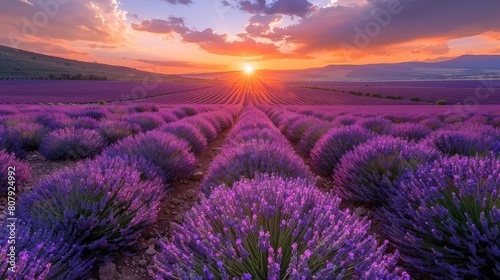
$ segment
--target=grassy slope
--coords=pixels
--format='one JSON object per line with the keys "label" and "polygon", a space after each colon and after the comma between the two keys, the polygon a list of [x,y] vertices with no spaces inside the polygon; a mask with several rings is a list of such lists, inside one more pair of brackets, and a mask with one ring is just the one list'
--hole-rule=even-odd
{"label": "grassy slope", "polygon": [[[127,81],[142,81],[149,73],[132,68],[95,63],[85,62],[44,55],[36,53],[15,49],[0,45],[0,79],[43,79],[48,78],[50,73],[59,76],[62,74],[69,74],[73,75],[80,73],[86,76],[91,74],[108,77],[108,80]],[[182,77],[177,75],[154,74],[165,82],[187,82],[191,83],[206,82],[198,79]]]}

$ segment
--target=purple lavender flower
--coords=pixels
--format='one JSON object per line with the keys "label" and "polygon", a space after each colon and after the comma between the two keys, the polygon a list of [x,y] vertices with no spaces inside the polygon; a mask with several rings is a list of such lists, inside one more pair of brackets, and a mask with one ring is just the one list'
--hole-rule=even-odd
{"label": "purple lavender flower", "polygon": [[216,157],[211,165],[209,170],[202,183],[205,193],[209,193],[213,187],[224,184],[230,188],[236,182],[244,178],[251,179],[260,174],[275,174],[281,177],[288,178],[306,178],[312,181],[312,174],[303,162],[301,158],[294,154],[292,149],[287,145],[277,142],[273,144],[253,140],[234,148],[226,149]]}
{"label": "purple lavender flower", "polygon": [[377,117],[373,117],[375,118],[369,118],[361,119],[356,123],[360,126],[368,130],[378,134],[383,134],[390,130],[391,128],[392,123],[390,121],[383,118]]}
{"label": "purple lavender flower", "polygon": [[84,117],[82,116],[77,118],[72,122],[72,126],[77,129],[92,129],[90,130],[97,128],[99,125],[99,121],[96,120],[96,119],[89,117]]}
{"label": "purple lavender flower", "polygon": [[15,177],[14,175],[16,190],[15,194],[19,192],[20,188],[31,176],[31,169],[28,163],[16,159],[15,155],[9,153],[5,150],[0,150],[0,194],[5,194],[7,191],[9,186],[9,167],[14,167]]}
{"label": "purple lavender flower", "polygon": [[151,165],[157,166],[162,172],[161,176],[165,182],[169,182],[173,180],[190,176],[194,170],[196,165],[196,159],[194,155],[189,152],[190,148],[187,142],[171,134],[155,131],[151,131],[146,133],[128,137],[119,141],[107,149],[103,151],[103,154],[111,157],[143,158],[146,164],[138,166],[139,170],[144,174],[148,174]]}
{"label": "purple lavender flower", "polygon": [[422,121],[419,123],[430,129],[434,131],[435,131],[443,127],[444,125],[444,124],[440,119],[436,117],[431,117],[433,118],[429,118]]}
{"label": "purple lavender flower", "polygon": [[6,126],[3,132],[2,138],[6,146],[9,150],[13,150],[15,146],[25,151],[33,151],[38,149],[42,141],[42,139],[47,133],[47,131],[42,125],[31,122],[24,122],[18,124],[14,126]]}
{"label": "purple lavender flower", "polygon": [[206,138],[197,127],[190,123],[184,121],[180,121],[164,125],[160,130],[163,132],[175,135],[175,136],[188,142],[191,148],[189,150],[197,154],[207,149],[208,142]]}
{"label": "purple lavender flower", "polygon": [[179,108],[177,108],[170,111],[179,119],[181,119],[187,116],[186,112],[183,110]]}
{"label": "purple lavender flower", "polygon": [[122,117],[128,122],[134,124],[139,125],[143,131],[147,131],[155,129],[160,127],[165,123],[162,117],[159,115],[155,113],[151,113],[145,112],[147,113],[136,113]]}
{"label": "purple lavender flower", "polygon": [[453,125],[444,129],[435,132],[430,135],[427,140],[427,144],[448,155],[457,155],[475,156],[476,154],[481,155],[486,155],[491,152],[500,153],[500,130],[487,125],[480,125],[470,124],[466,125],[462,124]]}
{"label": "purple lavender flower", "polygon": [[155,222],[159,208],[159,204],[164,194],[163,187],[159,181],[142,180],[136,167],[119,158],[102,157],[97,160],[88,160],[81,163],[74,169],[68,169],[54,174],[42,180],[31,192],[20,198],[18,211],[20,220],[30,220],[34,227],[45,227],[49,226],[56,231],[62,231],[74,235],[79,239],[77,245],[86,246],[96,255],[122,250],[127,247],[133,246],[140,234],[142,229]]}
{"label": "purple lavender flower", "polygon": [[93,118],[98,121],[107,117],[108,113],[102,108],[96,107],[85,107],[81,108],[81,107],[75,110],[70,110],[68,111],[68,115],[73,118],[84,117],[88,117]]}
{"label": "purple lavender flower", "polygon": [[340,128],[334,128],[327,133],[319,140],[311,151],[310,155],[311,159],[311,163],[317,172],[324,176],[332,176],[334,169],[344,154],[370,139],[376,136],[375,134],[364,129],[356,125],[352,126],[348,126]]}
{"label": "purple lavender flower", "polygon": [[236,147],[243,144],[253,140],[257,140],[258,142],[271,144],[275,143],[279,143],[285,145],[289,145],[288,141],[280,134],[276,130],[272,130],[267,128],[257,129],[252,128],[248,128],[243,130],[236,134],[231,133],[230,137],[226,141],[225,145],[223,149],[229,148]]}
{"label": "purple lavender flower", "polygon": [[308,129],[315,124],[322,122],[321,120],[315,117],[301,117],[303,118],[297,120],[289,125],[287,130],[286,137],[287,139],[293,143],[297,143],[302,137],[307,130]]}
{"label": "purple lavender flower", "polygon": [[352,115],[344,115],[336,118],[335,119],[332,123],[333,126],[338,127],[346,126],[356,124],[359,119],[360,118]]}
{"label": "purple lavender flower", "polygon": [[304,133],[301,139],[299,140],[298,145],[300,154],[306,157],[309,157],[311,151],[319,140],[326,133],[333,127],[330,123],[326,122],[317,122],[317,123],[309,127]]}
{"label": "purple lavender flower", "polygon": [[141,132],[142,130],[140,126],[135,124],[130,123],[125,121],[103,121],[99,126],[97,130],[100,135],[110,144],[122,139],[128,136],[135,135]]}
{"label": "purple lavender flower", "polygon": [[8,271],[9,263],[10,244],[8,243],[9,229],[4,225],[0,230],[0,254],[1,258],[0,267],[0,279],[34,279],[38,280],[47,279],[78,279],[87,276],[90,272],[96,258],[89,255],[87,246],[76,245],[78,237],[76,232],[72,232],[55,230],[49,227],[36,227],[25,221],[18,220],[15,248],[16,258],[16,264],[14,272]]}
{"label": "purple lavender flower", "polygon": [[255,180],[238,182],[229,190],[224,187],[217,187],[209,199],[202,197],[201,202],[185,214],[183,224],[175,229],[174,241],[167,243],[159,242],[163,250],[154,257],[155,265],[148,270],[155,279],[177,278],[182,279],[248,279],[335,279],[339,277],[347,279],[363,278],[363,275],[376,275],[386,279],[410,279],[407,274],[394,269],[399,254],[389,255],[385,254],[388,243],[384,242],[380,247],[376,238],[367,234],[371,224],[365,219],[361,220],[355,215],[339,209],[340,199],[322,193],[303,179],[286,180],[276,177],[260,177]]}
{"label": "purple lavender flower", "polygon": [[416,145],[401,139],[383,136],[372,139],[358,146],[343,156],[333,173],[334,180],[337,186],[336,190],[342,198],[368,203],[372,203],[377,205],[386,203],[387,196],[394,192],[397,192],[397,186],[394,186],[394,182],[407,172],[415,170],[418,165],[432,161],[439,157],[439,153],[431,148],[421,145]]}
{"label": "purple lavender flower", "polygon": [[180,107],[181,110],[185,112],[186,116],[193,116],[199,113],[199,110],[194,107],[188,106],[187,106]]}
{"label": "purple lavender flower", "polygon": [[96,131],[84,129],[65,128],[56,130],[50,133],[43,138],[39,150],[42,155],[51,160],[76,160],[91,157],[101,152],[106,143]]}
{"label": "purple lavender flower", "polygon": [[417,142],[427,137],[432,131],[431,129],[419,123],[403,123],[401,124],[397,124],[392,126],[389,132],[390,135],[404,139],[408,141],[412,140]]}
{"label": "purple lavender flower", "polygon": [[136,104],[138,105],[133,105],[128,107],[129,111],[132,112],[142,113],[145,112],[158,112],[159,110],[159,109],[156,105],[146,104]]}
{"label": "purple lavender flower", "polygon": [[165,123],[169,123],[174,122],[179,120],[179,119],[176,115],[169,111],[161,111],[157,113],[159,114],[158,115],[162,117]]}
{"label": "purple lavender flower", "polygon": [[436,278],[463,279],[498,279],[500,275],[500,234],[499,230],[500,218],[499,197],[500,175],[500,162],[493,154],[484,158],[473,158],[458,156],[443,158],[421,166],[412,174],[401,179],[399,191],[394,193],[387,204],[375,214],[385,222],[387,235],[398,247],[405,265],[410,269],[415,270],[415,275],[431,275]]}
{"label": "purple lavender flower", "polygon": [[44,126],[47,130],[52,131],[57,129],[69,127],[74,120],[72,119],[67,115],[63,113],[57,112],[42,112],[37,114],[35,118],[35,122],[40,124]]}
{"label": "purple lavender flower", "polygon": [[208,121],[204,118],[199,115],[196,116],[183,119],[184,124],[185,123],[189,123],[198,128],[202,135],[206,138],[208,142],[211,142],[215,140],[218,134],[217,131],[213,125]]}

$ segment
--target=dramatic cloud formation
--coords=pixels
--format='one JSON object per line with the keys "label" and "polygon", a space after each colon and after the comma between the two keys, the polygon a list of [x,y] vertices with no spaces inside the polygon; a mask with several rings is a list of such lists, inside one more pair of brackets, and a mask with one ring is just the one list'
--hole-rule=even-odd
{"label": "dramatic cloud formation", "polygon": [[[497,17],[500,10],[500,1],[488,0],[471,1],[465,0],[443,0],[439,1],[427,0],[372,0],[363,5],[338,5],[322,8],[308,17],[301,19],[298,24],[286,27],[274,28],[274,32],[268,37],[277,41],[281,40],[298,45],[297,51],[304,52],[339,50],[346,46],[351,46],[356,50],[375,50],[399,44],[425,39],[437,39],[443,41],[450,39],[467,37],[481,34],[487,31],[500,29],[500,22]],[[441,45],[439,53],[443,53],[445,49]]]}
{"label": "dramatic cloud formation", "polygon": [[[242,1],[238,1],[237,6],[243,11],[250,13],[257,14],[261,13],[266,14],[279,14],[295,16],[304,17],[315,10],[315,6],[307,0],[279,0],[271,1],[263,0],[251,1],[246,0]],[[225,4],[229,4],[229,2],[224,0]],[[270,2],[269,4],[266,2]]]}
{"label": "dramatic cloud formation", "polygon": [[119,8],[118,0],[70,1],[25,1],[3,1],[0,11],[0,36],[9,38],[13,46],[17,45],[26,38],[33,37],[49,39],[62,39],[70,41],[74,41],[78,40],[100,42],[116,42],[122,40],[127,27],[126,22],[126,16],[127,12]]}
{"label": "dramatic cloud formation", "polygon": [[166,34],[174,33],[183,34],[189,30],[189,29],[185,27],[183,19],[178,17],[170,16],[167,20],[157,19],[147,20],[141,21],[143,22],[139,24],[135,23],[132,23],[131,26],[134,30],[141,31],[145,31],[153,33]]}
{"label": "dramatic cloud formation", "polygon": [[245,29],[245,30],[248,34],[249,35],[253,37],[263,37],[267,32],[271,31],[271,24],[279,23],[283,18],[283,16],[279,15],[254,15],[249,21],[249,23]]}

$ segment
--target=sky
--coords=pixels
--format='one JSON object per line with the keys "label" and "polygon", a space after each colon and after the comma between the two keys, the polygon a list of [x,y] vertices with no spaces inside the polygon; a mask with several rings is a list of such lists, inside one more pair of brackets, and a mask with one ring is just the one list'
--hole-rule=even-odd
{"label": "sky", "polygon": [[299,69],[325,66],[331,64],[352,64],[391,63],[409,61],[437,61],[466,54],[500,54],[500,1],[496,0],[247,0],[7,0],[1,0],[0,19],[0,44],[30,51],[73,59],[134,67],[142,70],[176,74],[243,70],[248,64],[257,69]]}

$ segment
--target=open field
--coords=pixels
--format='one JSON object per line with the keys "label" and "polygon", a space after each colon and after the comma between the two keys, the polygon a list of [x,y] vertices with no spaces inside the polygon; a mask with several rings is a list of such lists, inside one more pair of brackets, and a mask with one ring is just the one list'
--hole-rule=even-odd
{"label": "open field", "polygon": [[39,81],[20,81],[0,81],[0,104],[6,104],[19,103],[23,104],[52,103],[96,103],[100,101],[113,102],[137,100],[181,92],[204,88],[210,86],[205,84],[167,83],[158,83],[153,81],[145,82],[122,82],[100,81],[47,81],[43,80]]}
{"label": "open field", "polygon": [[311,84],[320,88],[329,89],[339,91],[368,93],[372,94],[377,93],[383,95],[399,95],[405,99],[409,99],[413,97],[419,97],[421,101],[430,100],[434,102],[440,99],[446,100],[450,104],[462,103],[461,104],[471,103],[484,105],[489,104],[500,104],[500,80],[474,80],[452,81],[412,81],[390,82],[336,82],[332,83],[326,82],[318,82]]}

